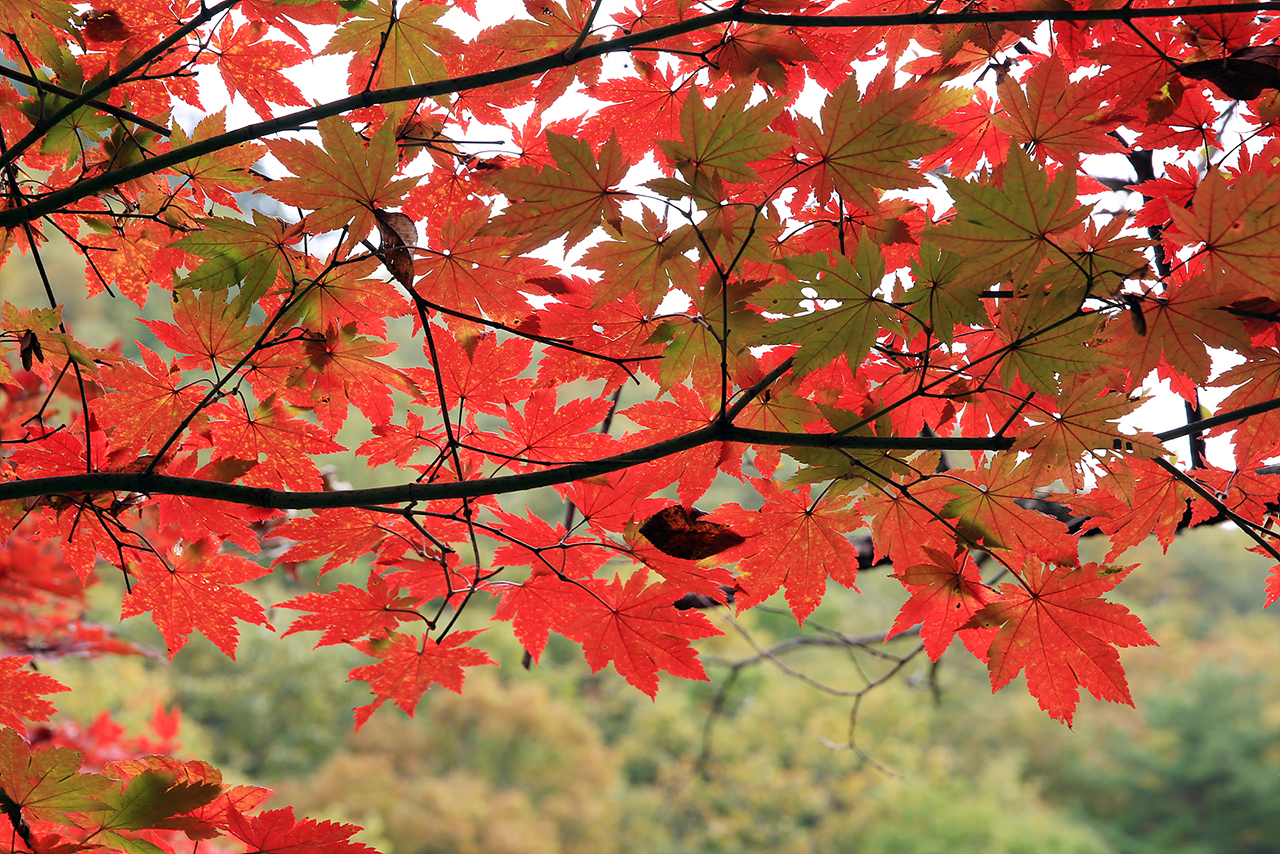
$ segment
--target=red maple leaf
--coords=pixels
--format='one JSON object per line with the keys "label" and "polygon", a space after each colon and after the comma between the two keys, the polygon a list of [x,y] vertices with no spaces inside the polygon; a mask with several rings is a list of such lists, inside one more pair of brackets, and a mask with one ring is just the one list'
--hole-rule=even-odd
{"label": "red maple leaf", "polygon": [[739,563],[741,593],[736,601],[740,611],[758,604],[785,586],[787,601],[798,622],[802,623],[815,609],[824,595],[828,577],[849,588],[854,586],[860,561],[858,551],[846,535],[863,526],[863,518],[857,511],[845,508],[846,496],[828,496],[812,501],[808,484],[785,492],[771,481],[752,481],[766,501],[759,511],[748,511],[737,505],[727,505],[709,514],[707,520],[726,524],[758,550]]}
{"label": "red maple leaf", "polygon": [[1101,599],[1100,595],[1114,588],[1133,568],[1092,563],[1072,568],[1052,567],[1033,560],[1021,570],[1022,584],[1001,584],[999,600],[985,606],[963,628],[1001,627],[989,649],[988,667],[993,692],[1003,687],[1026,668],[1028,690],[1050,716],[1071,725],[1081,685],[1098,699],[1134,705],[1116,648],[1156,645],[1139,619],[1124,607]]}
{"label": "red maple leaf", "polygon": [[184,387],[181,382],[181,373],[176,367],[166,365],[163,359],[144,345],[139,344],[146,370],[128,361],[103,370],[104,382],[122,391],[109,394],[95,402],[95,410],[104,424],[114,427],[112,438],[115,444],[139,452],[145,447],[156,452],[197,407],[204,395],[199,389]]}
{"label": "red maple leaf", "polygon": [[273,536],[297,541],[288,550],[273,562],[273,566],[289,562],[299,562],[323,557],[327,558],[321,570],[323,574],[368,552],[374,552],[384,539],[389,536],[389,531],[383,524],[387,515],[356,508],[317,510],[314,515],[290,520],[273,531]]}
{"label": "red maple leaf", "polygon": [[415,597],[400,597],[401,585],[390,583],[375,571],[371,569],[365,588],[343,583],[332,593],[307,593],[281,603],[275,607],[311,612],[297,618],[281,637],[304,631],[324,631],[316,647],[350,642],[363,638],[379,639],[390,636],[402,622],[419,618],[414,609],[419,600]]}
{"label": "red maple leaf", "polygon": [[[512,339],[499,342],[497,334],[476,335],[463,344],[452,331],[433,327],[433,341],[443,389],[443,403],[434,372],[431,368],[411,368],[407,372],[421,387],[428,405],[452,409],[464,404],[471,412],[501,415],[505,404],[515,403],[528,397],[532,387],[532,380],[518,376],[530,365],[532,345],[528,340]],[[431,361],[433,351],[424,345],[425,356]]]}
{"label": "red maple leaf", "polygon": [[652,697],[656,696],[659,670],[686,678],[707,681],[707,676],[689,640],[722,634],[701,613],[691,610],[680,611],[672,606],[685,592],[666,582],[648,585],[648,569],[639,569],[624,582],[618,577],[607,583],[597,580],[586,585],[591,595],[579,598],[579,606],[567,619],[561,631],[568,637],[582,643],[588,663],[595,673],[612,660],[617,671],[632,685]]}
{"label": "red maple leaf", "polygon": [[164,638],[171,658],[185,645],[192,631],[198,630],[233,660],[239,636],[236,620],[269,628],[263,608],[256,599],[234,585],[269,574],[269,569],[239,556],[216,552],[216,546],[208,539],[188,544],[180,553],[163,560],[152,554],[129,568],[138,580],[122,603],[122,618],[149,612]]}
{"label": "red maple leaf", "polygon": [[258,405],[251,417],[241,406],[221,404],[211,408],[209,412],[219,419],[211,424],[210,433],[214,447],[214,460],[242,460],[259,463],[247,476],[247,481],[257,485],[273,487],[285,486],[300,490],[316,490],[321,484],[318,470],[310,455],[346,450],[342,446],[332,441],[327,433],[317,426],[295,416],[295,411],[270,398]]}
{"label": "red maple leaf", "polygon": [[616,440],[597,431],[610,407],[608,399],[586,399],[570,401],[562,405],[558,404],[556,392],[551,389],[536,389],[522,409],[507,405],[506,415],[510,428],[504,432],[502,437],[491,442],[492,458],[518,471],[528,470],[528,461],[568,461],[589,459],[605,455]]}
{"label": "red maple leaf", "polygon": [[263,22],[253,21],[234,29],[232,20],[227,18],[218,32],[215,44],[220,50],[217,67],[231,97],[238,94],[244,97],[263,120],[272,118],[272,111],[267,102],[288,106],[306,105],[307,101],[295,84],[281,73],[281,69],[296,65],[310,58],[306,51],[284,42],[262,38],[268,32]]}
{"label": "red maple leaf", "polygon": [[50,676],[23,669],[31,661],[31,656],[7,656],[0,659],[0,725],[25,730],[28,721],[47,721],[56,710],[53,704],[40,695],[71,690]]}
{"label": "red maple leaf", "polygon": [[357,826],[329,821],[318,822],[310,819],[296,820],[291,807],[264,812],[251,818],[244,816],[239,810],[233,809],[229,812],[228,832],[247,846],[246,854],[376,854],[375,850],[349,838],[362,829]]}
{"label": "red maple leaf", "polygon": [[937,661],[959,631],[966,645],[981,659],[985,659],[988,646],[995,633],[994,629],[963,629],[969,620],[987,604],[999,598],[994,591],[981,582],[977,567],[966,552],[948,554],[925,546],[924,550],[930,558],[930,563],[903,567],[893,573],[911,593],[886,636],[886,641],[917,624],[922,624],[920,633],[926,653],[932,661]]}
{"label": "red maple leaf", "polygon": [[490,589],[501,598],[492,620],[512,621],[512,630],[534,663],[538,662],[551,631],[561,631],[570,619],[570,615],[585,605],[591,594],[584,585],[564,580],[554,574],[535,574],[521,584],[493,584]]}
{"label": "red maple leaf", "polygon": [[464,667],[495,663],[484,651],[463,644],[484,630],[453,632],[440,643],[432,638],[401,634],[392,636],[388,641],[361,642],[355,645],[363,652],[381,660],[377,663],[352,669],[349,679],[369,682],[376,699],[371,703],[354,710],[357,731],[386,700],[393,700],[402,711],[412,716],[421,697],[431,685],[438,684],[456,693],[460,693],[464,679]]}

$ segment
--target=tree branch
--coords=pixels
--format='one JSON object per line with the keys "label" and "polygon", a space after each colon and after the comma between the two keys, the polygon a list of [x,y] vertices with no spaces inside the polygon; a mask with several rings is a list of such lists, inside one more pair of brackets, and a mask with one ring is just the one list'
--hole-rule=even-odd
{"label": "tree branch", "polygon": [[[617,52],[624,52],[720,24],[739,23],[819,29],[865,27],[906,27],[980,23],[986,24],[1038,21],[1088,22],[1181,17],[1192,14],[1280,11],[1280,2],[1189,5],[1178,8],[1069,11],[966,12],[941,14],[915,13],[887,15],[777,15],[743,10],[735,7],[580,48],[571,60],[561,51],[541,58],[495,70],[444,80],[368,91],[232,130],[112,171],[37,198],[21,207],[0,211],[0,227],[9,227],[53,213],[76,201],[189,160],[279,132],[297,130],[316,121],[361,108],[410,100],[428,99],[516,81]],[[87,93],[77,108],[104,91],[100,85]],[[224,0],[215,11],[234,4],[235,0]],[[30,145],[30,134],[20,144]]]}

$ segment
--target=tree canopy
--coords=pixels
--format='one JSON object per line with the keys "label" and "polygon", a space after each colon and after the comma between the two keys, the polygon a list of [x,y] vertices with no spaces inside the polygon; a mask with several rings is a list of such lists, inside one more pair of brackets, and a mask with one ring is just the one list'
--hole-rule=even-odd
{"label": "tree canopy", "polygon": [[[368,580],[278,602],[282,633],[319,632],[317,645],[349,645],[368,657],[349,677],[369,687],[357,728],[389,702],[411,715],[430,687],[461,691],[468,669],[493,663],[475,640],[493,615],[537,663],[552,633],[579,643],[591,671],[611,667],[651,697],[662,675],[706,679],[695,641],[719,633],[704,607],[751,608],[780,593],[799,624],[817,609],[830,580],[852,588],[860,571],[888,562],[908,597],[887,635],[918,631],[923,654],[936,661],[958,636],[1000,689],[1021,674],[1043,711],[1069,725],[1083,689],[1098,699],[1132,704],[1118,650],[1155,643],[1138,616],[1108,597],[1135,569],[1123,553],[1153,533],[1165,544],[1185,525],[1231,520],[1276,564],[1259,604],[1280,598],[1280,557],[1270,531],[1280,480],[1280,62],[1280,21],[1271,2],[1195,5],[1147,0],[740,2],[529,0],[514,18],[507,3],[413,0],[11,0],[0,8],[0,263],[31,285],[0,307],[0,527],[7,657],[0,658],[0,725],[47,721],[60,683],[30,667],[33,657],[137,652],[79,614],[83,587],[104,572],[124,577],[123,617],[150,615],[173,657],[197,631],[234,659],[241,624],[271,625],[265,608],[240,586],[272,572],[360,564]],[[35,752],[13,729],[0,732],[0,805],[27,850],[70,852],[92,845],[150,854],[174,835],[238,840],[252,850],[352,851],[352,827],[296,819],[288,809],[251,814],[261,790],[227,789],[210,765],[162,758],[93,761],[68,747]],[[101,341],[80,334],[72,317],[86,299],[135,303],[137,323]],[[1159,380],[1184,402],[1185,417],[1153,433],[1121,426]],[[325,56],[345,62],[345,95],[323,99],[299,86]],[[83,258],[84,284],[54,275],[46,261],[60,242]],[[716,478],[735,479],[748,499],[699,508]],[[1103,562],[1082,562],[1077,543],[1087,533],[1111,539]],[[558,516],[516,505],[538,489],[556,493]]]}

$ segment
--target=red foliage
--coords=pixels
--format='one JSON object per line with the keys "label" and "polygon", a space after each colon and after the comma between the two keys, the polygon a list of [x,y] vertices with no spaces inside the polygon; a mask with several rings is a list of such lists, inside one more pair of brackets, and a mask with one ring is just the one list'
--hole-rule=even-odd
{"label": "red foliage", "polygon": [[[830,578],[851,588],[860,568],[889,559],[908,597],[889,635],[920,625],[921,649],[936,660],[957,633],[1002,687],[1019,671],[1049,714],[1070,722],[1081,686],[1103,700],[1130,702],[1117,648],[1152,642],[1136,616],[1103,598],[1129,570],[1079,561],[1083,532],[1110,538],[1109,562],[1152,532],[1166,542],[1185,524],[1229,518],[1280,566],[1280,550],[1266,537],[1278,499],[1270,464],[1280,457],[1280,117],[1274,24],[1251,9],[1057,9],[1052,23],[1024,20],[1044,3],[880,2],[645,2],[625,13],[587,0],[537,2],[465,40],[451,30],[454,11],[477,13],[475,2],[127,2],[76,13],[59,0],[0,3],[0,121],[0,264],[24,263],[44,303],[0,306],[0,633],[0,723],[45,720],[59,684],[29,668],[33,657],[142,652],[79,619],[81,588],[108,566],[129,582],[123,615],[150,613],[173,654],[198,630],[234,656],[240,622],[266,625],[266,611],[241,585],[268,572],[264,548],[288,574],[315,560],[321,574],[355,563],[364,584],[299,594],[281,606],[303,612],[285,632],[321,631],[319,644],[350,644],[372,660],[350,674],[372,689],[357,724],[389,700],[410,714],[431,685],[461,690],[466,668],[491,662],[465,621],[488,595],[535,662],[553,631],[580,643],[593,671],[608,665],[651,696],[662,673],[706,679],[693,642],[719,632],[691,603],[752,608],[781,590],[799,623],[818,609]],[[254,798],[226,793],[206,765],[111,765],[102,806],[72,809],[58,828],[5,782],[0,805],[29,851],[123,850],[166,833],[237,838],[253,851],[357,853],[348,828],[297,820],[286,810],[245,818]],[[87,342],[60,306],[84,302],[44,262],[55,233],[85,258],[87,294],[120,293],[153,315],[115,340]],[[1154,372],[1198,411],[1202,390],[1231,389],[1209,425],[1135,434],[1120,426]],[[1234,459],[1172,464],[1169,441],[1203,433],[1227,437]],[[214,64],[233,101],[186,129],[178,101],[203,110],[199,64]],[[387,487],[351,491],[328,466],[348,441]],[[347,55],[346,92],[302,91],[317,54]],[[517,511],[506,496],[552,486],[567,504],[561,521]],[[723,507],[695,510],[719,478],[736,480],[746,498]],[[65,762],[76,780],[82,759],[34,755],[5,734],[12,762]],[[979,560],[1008,574],[998,593],[981,582]],[[336,27],[318,50],[300,24]],[[1248,100],[1219,123],[1220,94]],[[1237,357],[1225,371],[1210,356],[1217,348]]]}

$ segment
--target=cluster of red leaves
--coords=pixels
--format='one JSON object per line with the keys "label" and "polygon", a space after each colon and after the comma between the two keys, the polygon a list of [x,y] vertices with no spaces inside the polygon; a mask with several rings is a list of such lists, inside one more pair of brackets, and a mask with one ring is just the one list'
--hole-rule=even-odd
{"label": "cluster of red leaves", "polygon": [[[454,623],[477,594],[489,596],[535,661],[553,631],[580,643],[593,670],[609,665],[651,695],[661,672],[706,679],[691,641],[719,633],[704,613],[674,607],[687,593],[747,609],[781,590],[800,623],[817,609],[830,579],[850,587],[865,559],[849,536],[867,528],[909,595],[891,635],[920,623],[924,652],[936,659],[958,633],[1001,687],[1023,670],[1043,709],[1069,724],[1082,686],[1101,699],[1131,703],[1116,649],[1153,642],[1134,615],[1103,598],[1131,568],[1080,563],[1076,542],[1084,529],[1112,537],[1112,559],[1152,531],[1166,540],[1188,518],[1233,518],[1280,563],[1263,532],[1280,487],[1261,465],[1280,454],[1280,151],[1276,92],[1239,108],[1245,142],[1205,166],[1199,152],[1218,143],[1218,105],[1199,63],[1280,36],[1280,22],[1242,9],[1198,14],[1181,3],[1086,4],[1116,16],[1038,23],[1003,14],[1044,7],[1009,1],[975,24],[960,1],[723,4],[644,0],[611,18],[586,0],[542,0],[464,41],[447,16],[485,14],[475,3],[401,2],[102,2],[80,17],[63,0],[22,0],[0,8],[1,49],[39,73],[0,81],[3,253],[35,254],[57,232],[85,257],[89,293],[111,290],[171,319],[149,321],[138,361],[74,338],[55,307],[3,305],[0,316],[0,497],[25,495],[29,480],[76,477],[76,486],[0,503],[0,535],[87,580],[105,563],[129,578],[124,615],[150,613],[173,655],[196,630],[234,656],[240,622],[266,625],[265,610],[237,586],[265,574],[264,539],[288,542],[271,566],[369,564],[367,585],[299,595],[281,606],[304,613],[287,631],[317,631],[372,657],[351,673],[373,693],[357,724],[389,700],[411,714],[430,685],[460,690],[466,668],[491,662]],[[1126,434],[1119,427],[1154,370],[1195,406],[1203,386],[1234,387],[1211,431],[1231,438],[1235,469],[1172,467],[1163,443],[1188,432]],[[347,99],[229,133],[223,111],[184,131],[170,118],[176,101],[201,106],[191,69],[212,63],[229,91],[265,119],[306,101],[285,73],[316,54],[350,55]],[[385,491],[338,492],[317,458],[344,451],[338,431],[364,426],[355,454],[411,483]],[[1080,155],[1124,154],[1138,173],[1136,212],[1103,214]],[[3,715],[40,718],[50,686],[9,658]],[[497,495],[553,486],[570,509],[562,524],[505,510]],[[693,513],[718,475],[736,479],[759,500]],[[278,817],[225,821],[232,836],[269,836]],[[387,321],[412,317],[416,353],[399,349]],[[1213,378],[1210,349],[1232,349],[1243,363]],[[301,24],[337,24],[328,45],[316,51]],[[997,590],[982,583],[972,552],[1009,579]],[[267,153],[287,171],[271,181],[253,166]],[[682,548],[650,522],[681,520]],[[933,16],[910,30],[894,13]]]}

